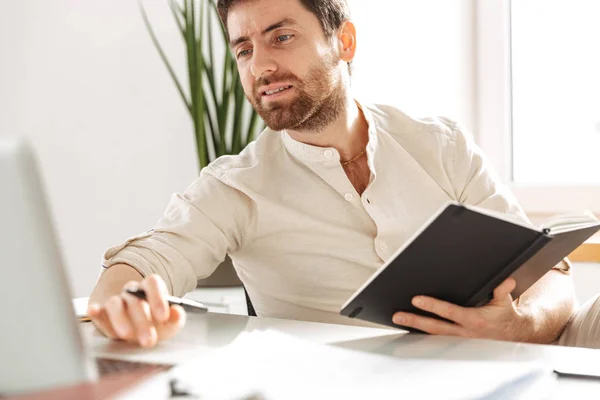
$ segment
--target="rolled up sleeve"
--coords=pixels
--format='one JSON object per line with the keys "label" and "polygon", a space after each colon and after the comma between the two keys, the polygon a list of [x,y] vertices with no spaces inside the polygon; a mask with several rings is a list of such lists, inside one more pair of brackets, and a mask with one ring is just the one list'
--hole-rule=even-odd
{"label": "rolled up sleeve", "polygon": [[103,255],[102,264],[105,269],[120,263],[129,264],[145,277],[151,274],[157,274],[163,278],[170,292],[175,295],[181,296],[195,288],[198,280],[209,276],[224,259],[227,253],[231,253],[240,248],[252,215],[252,203],[249,198],[237,190],[227,185],[212,174],[204,172],[182,195],[178,193],[173,195],[163,216],[152,230],[130,238],[122,244],[109,248]]}

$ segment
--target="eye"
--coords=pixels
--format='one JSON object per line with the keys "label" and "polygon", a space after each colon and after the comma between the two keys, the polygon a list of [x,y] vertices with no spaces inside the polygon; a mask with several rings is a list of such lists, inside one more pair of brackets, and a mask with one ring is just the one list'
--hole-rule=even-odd
{"label": "eye", "polygon": [[285,42],[289,40],[294,36],[290,34],[286,34],[288,35],[281,35],[277,37],[277,41],[280,42]]}
{"label": "eye", "polygon": [[244,57],[250,54],[251,50],[243,50],[239,52],[237,56],[239,58]]}

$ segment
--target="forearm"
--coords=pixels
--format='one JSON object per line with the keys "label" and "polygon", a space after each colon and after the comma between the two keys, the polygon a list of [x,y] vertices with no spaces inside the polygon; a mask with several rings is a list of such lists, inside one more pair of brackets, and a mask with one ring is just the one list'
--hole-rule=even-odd
{"label": "forearm", "polygon": [[90,297],[89,302],[90,304],[94,303],[103,304],[108,298],[121,292],[125,284],[130,281],[142,281],[143,277],[139,272],[132,267],[126,264],[116,264],[105,271],[100,277]]}
{"label": "forearm", "polygon": [[524,325],[522,341],[549,344],[556,340],[564,328],[574,309],[575,304],[574,287],[570,276],[556,270],[552,270],[521,296],[517,303],[517,309],[523,317]]}

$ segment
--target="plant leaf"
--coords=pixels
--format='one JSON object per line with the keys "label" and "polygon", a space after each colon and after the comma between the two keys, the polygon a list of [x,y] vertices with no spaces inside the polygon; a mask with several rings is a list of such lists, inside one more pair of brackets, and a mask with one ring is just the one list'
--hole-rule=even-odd
{"label": "plant leaf", "polygon": [[[206,125],[210,120],[209,111],[206,102],[206,97],[204,81],[207,68],[203,54],[204,33],[205,11],[205,0],[199,0],[198,9],[199,7],[199,13],[198,22],[193,25],[198,27],[196,34],[197,34],[195,41],[198,72],[197,78],[198,80],[198,97],[198,117],[200,121],[202,121],[205,128],[203,132],[204,151],[207,165],[210,161],[209,152],[208,153],[209,140],[208,135],[210,134],[212,139],[213,131],[207,132]],[[213,146],[216,144],[211,140]]]}
{"label": "plant leaf", "polygon": [[208,22],[208,38],[209,61],[207,62],[206,58],[203,58],[208,82],[210,90],[206,97],[212,96],[212,100],[215,106],[216,114],[217,117],[213,124],[211,132],[213,138],[213,142],[219,145],[215,148],[216,155],[221,155],[225,154],[225,128],[221,123],[221,112],[223,99],[218,99],[215,72],[214,52],[213,43],[213,33],[212,35],[213,25],[212,21],[214,8],[207,5],[207,14],[206,18]]}
{"label": "plant leaf", "polygon": [[[209,60],[211,69],[213,69],[215,64],[214,63],[214,53],[213,44],[212,25],[212,21],[213,17],[211,12],[207,13],[207,26],[208,40],[209,56]],[[214,80],[214,76],[213,75],[212,80]]]}
{"label": "plant leaf", "polygon": [[[219,17],[219,24],[221,28],[222,36],[224,40],[226,47],[228,47],[229,43],[229,39],[227,33],[226,28]],[[217,16],[219,16],[218,9],[217,3],[213,0],[209,0]]]}
{"label": "plant leaf", "polygon": [[230,80],[234,73],[233,68],[235,68],[235,62],[232,66],[232,58],[229,49],[225,49],[225,57],[223,67],[222,94],[221,99],[222,99],[221,110],[221,114],[219,120],[222,131],[224,136],[225,127],[227,122],[228,112],[230,101],[231,87],[231,80]]}
{"label": "plant leaf", "polygon": [[252,114],[250,120],[250,121],[244,143],[242,143],[243,147],[245,147],[250,143],[255,140],[255,136],[258,122],[259,122],[260,117],[259,119],[258,113],[254,110],[252,110]]}
{"label": "plant leaf", "polygon": [[191,116],[192,110],[190,102],[184,93],[182,87],[161,46],[154,32],[150,23],[145,9],[142,0],[138,0],[138,4],[144,23],[154,45],[157,50],[171,77],[186,107]]}
{"label": "plant leaf", "polygon": [[[235,82],[235,74],[237,71],[236,61],[233,59],[231,51],[229,47],[228,36],[225,28],[221,19],[218,19],[222,39],[225,46],[225,53],[223,67],[223,73],[221,91],[222,89],[221,100],[221,106],[219,110],[219,127],[221,134],[221,139],[224,144],[226,140],[225,135],[228,119],[232,88]],[[218,8],[215,0],[209,0],[215,14],[218,16]]]}
{"label": "plant leaf", "polygon": [[208,164],[208,160],[205,136],[205,127],[201,105],[202,95],[201,91],[202,89],[199,79],[198,60],[196,54],[195,11],[194,0],[184,0],[184,15],[186,23],[185,35],[188,60],[188,73],[191,97],[192,115],[194,123],[194,131],[196,139],[196,145],[200,168],[202,168]]}
{"label": "plant leaf", "polygon": [[181,33],[183,38],[185,39],[185,30],[184,26],[185,22],[181,20],[182,15],[181,10],[174,0],[168,0],[169,7],[172,13],[178,27]]}
{"label": "plant leaf", "polygon": [[[215,65],[214,31],[214,17],[218,17],[218,7],[215,0],[182,0],[183,7],[177,0],[168,0],[168,5],[185,42],[187,57],[187,71],[189,82],[189,100],[186,96],[153,32],[140,0],[138,0],[146,26],[157,49],[172,77],[193,121],[196,146],[200,167],[207,166],[211,157],[226,154],[237,154],[256,137],[258,125],[263,122],[253,109],[249,114],[249,104],[246,100],[235,57],[229,48],[226,28],[219,17],[220,35],[226,47],[222,65]],[[217,86],[216,68],[222,68],[223,72],[221,89]]]}
{"label": "plant leaf", "polygon": [[174,4],[175,8],[180,14],[184,19],[185,20],[184,10],[179,3],[174,1],[175,0],[171,0]]}
{"label": "plant leaf", "polygon": [[234,127],[232,145],[232,150],[233,154],[238,154],[242,149],[242,134],[241,136],[243,119],[244,103],[244,95],[243,88],[240,81],[239,77],[239,73],[236,69],[234,92],[235,105],[234,110]]}

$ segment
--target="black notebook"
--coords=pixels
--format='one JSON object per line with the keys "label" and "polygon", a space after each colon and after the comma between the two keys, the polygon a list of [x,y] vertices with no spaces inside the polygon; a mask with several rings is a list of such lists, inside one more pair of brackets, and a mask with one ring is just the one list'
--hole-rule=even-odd
{"label": "black notebook", "polygon": [[499,213],[451,202],[443,207],[358,290],[354,293],[342,308],[341,314],[353,318],[357,318],[394,327],[400,327],[392,323],[392,316],[397,310],[441,318],[412,306],[411,301],[415,295],[426,295],[466,307],[482,306],[493,298],[493,290],[507,278],[513,276],[518,282],[512,294],[515,299],[519,296],[570,253],[600,229],[600,222],[590,213],[556,219],[538,229]]}

